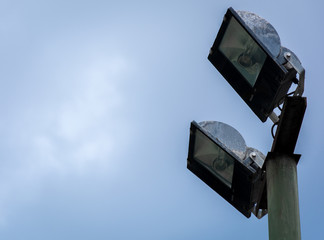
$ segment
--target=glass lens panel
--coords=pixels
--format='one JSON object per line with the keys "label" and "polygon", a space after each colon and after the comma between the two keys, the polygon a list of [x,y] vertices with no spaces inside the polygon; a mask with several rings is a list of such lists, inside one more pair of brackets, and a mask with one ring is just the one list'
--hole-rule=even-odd
{"label": "glass lens panel", "polygon": [[201,132],[197,130],[196,133],[196,137],[194,151],[194,158],[200,162],[209,170],[219,179],[230,188],[231,188],[234,169],[234,158],[228,154],[212,141]]}
{"label": "glass lens panel", "polygon": [[238,22],[235,18],[232,17],[225,32],[224,36],[220,44],[219,49],[225,56],[243,76],[252,87],[253,87],[261,70],[266,58],[266,54]]}

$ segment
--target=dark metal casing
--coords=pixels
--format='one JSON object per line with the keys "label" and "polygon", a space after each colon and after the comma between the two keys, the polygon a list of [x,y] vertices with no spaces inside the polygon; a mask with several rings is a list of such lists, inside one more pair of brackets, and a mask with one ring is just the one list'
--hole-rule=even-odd
{"label": "dark metal casing", "polygon": [[[228,82],[258,117],[264,123],[268,117],[280,101],[287,93],[292,83],[292,79],[295,79],[296,75],[296,71],[293,69],[287,70],[277,58],[279,56],[274,56],[271,52],[237,13],[230,7],[224,17],[224,19],[215,41],[210,51],[208,58],[210,61]],[[251,86],[243,76],[226,57],[219,49],[220,44],[227,28],[232,18],[235,18],[236,20],[266,54],[266,58],[262,68],[253,87]]]}
{"label": "dark metal casing", "polygon": [[[220,142],[203,129],[200,125],[193,121],[191,124],[190,132],[189,151],[188,155],[187,168],[203,181],[245,216],[249,218],[254,209],[254,207],[258,205],[262,194],[265,182],[265,176],[260,166],[258,166],[248,153],[246,157],[243,161],[234,153]],[[235,159],[234,164],[234,169],[232,183],[231,187],[228,186],[215,176],[211,170],[194,157],[195,154],[196,134],[198,130],[211,141],[213,142],[230,156]]]}

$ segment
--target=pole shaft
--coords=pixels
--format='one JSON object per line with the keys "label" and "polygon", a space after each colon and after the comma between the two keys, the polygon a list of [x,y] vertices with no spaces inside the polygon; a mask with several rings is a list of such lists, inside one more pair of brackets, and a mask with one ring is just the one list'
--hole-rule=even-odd
{"label": "pole shaft", "polygon": [[301,238],[300,224],[299,207],[298,195],[297,176],[297,165],[296,161],[292,155],[276,154],[277,155],[272,157],[266,162],[267,176],[267,190],[268,212],[269,238],[271,240],[300,240]]}

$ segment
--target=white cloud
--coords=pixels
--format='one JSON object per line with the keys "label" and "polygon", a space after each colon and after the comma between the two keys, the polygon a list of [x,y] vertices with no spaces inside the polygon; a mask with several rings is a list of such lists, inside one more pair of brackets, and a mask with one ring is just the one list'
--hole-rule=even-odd
{"label": "white cloud", "polygon": [[[106,169],[113,168],[116,163],[112,163],[110,155],[113,150],[118,152],[118,137],[115,131],[111,131],[118,126],[119,113],[124,104],[122,92],[118,88],[118,83],[123,80],[126,73],[127,60],[118,55],[117,57],[103,58],[98,57],[91,63],[84,63],[82,69],[71,69],[73,79],[64,79],[68,81],[74,81],[78,83],[76,87],[68,91],[70,96],[56,99],[55,107],[48,105],[53,100],[38,99],[47,103],[36,106],[30,106],[22,112],[21,121],[12,121],[7,128],[6,133],[12,140],[7,143],[7,147],[12,149],[11,155],[15,152],[16,156],[8,156],[12,158],[5,167],[7,172],[1,176],[0,193],[0,225],[6,224],[6,216],[11,208],[7,206],[17,203],[27,201],[34,198],[38,193],[44,178],[58,177],[63,178],[73,175],[81,177],[90,169]],[[59,74],[54,77],[65,77]],[[120,136],[124,128],[120,128]],[[51,89],[45,89],[50,93]],[[12,116],[8,119],[16,117]]]}
{"label": "white cloud", "polygon": [[[80,79],[78,88],[72,90],[72,100],[62,105],[58,113],[58,134],[64,139],[73,141],[97,126],[102,122],[103,118],[107,118],[113,114],[109,112],[121,103],[121,97],[117,90],[115,85],[118,80],[118,75],[116,72],[116,68],[122,69],[124,63],[117,63],[114,61],[110,61],[107,65],[100,63],[103,66],[90,66],[90,68],[82,72],[83,78]],[[118,73],[121,74],[121,69]],[[116,61],[120,61],[118,58]]]}
{"label": "white cloud", "polygon": [[[99,160],[101,165],[108,160],[109,153],[113,147],[115,136],[108,131],[107,126],[110,123],[115,123],[114,118],[123,104],[122,94],[117,89],[117,84],[121,79],[126,66],[126,62],[122,57],[117,57],[109,60],[98,59],[91,64],[85,67],[79,74],[78,85],[77,89],[72,89],[70,101],[62,103],[57,111],[54,126],[54,130],[50,136],[44,136],[48,139],[42,143],[46,145],[47,152],[50,156],[49,159],[56,159],[61,162],[58,168],[67,168],[76,169],[81,172],[89,166]],[[39,147],[35,144],[35,152]]]}

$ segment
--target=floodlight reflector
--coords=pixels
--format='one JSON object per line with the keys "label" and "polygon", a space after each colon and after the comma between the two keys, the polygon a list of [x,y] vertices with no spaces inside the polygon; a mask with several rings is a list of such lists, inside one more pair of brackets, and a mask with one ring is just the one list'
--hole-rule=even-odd
{"label": "floodlight reflector", "polygon": [[232,18],[231,19],[222,39],[220,44],[219,49],[225,56],[237,69],[244,77],[253,88],[261,70],[266,58],[266,54],[260,47],[245,30],[241,26],[236,19]]}
{"label": "floodlight reflector", "polygon": [[201,132],[199,130],[196,134],[195,143],[194,158],[201,162],[205,168],[206,168],[210,171],[225,184],[231,189],[234,169],[234,163],[235,159],[224,150],[218,145],[213,142],[205,135]]}

